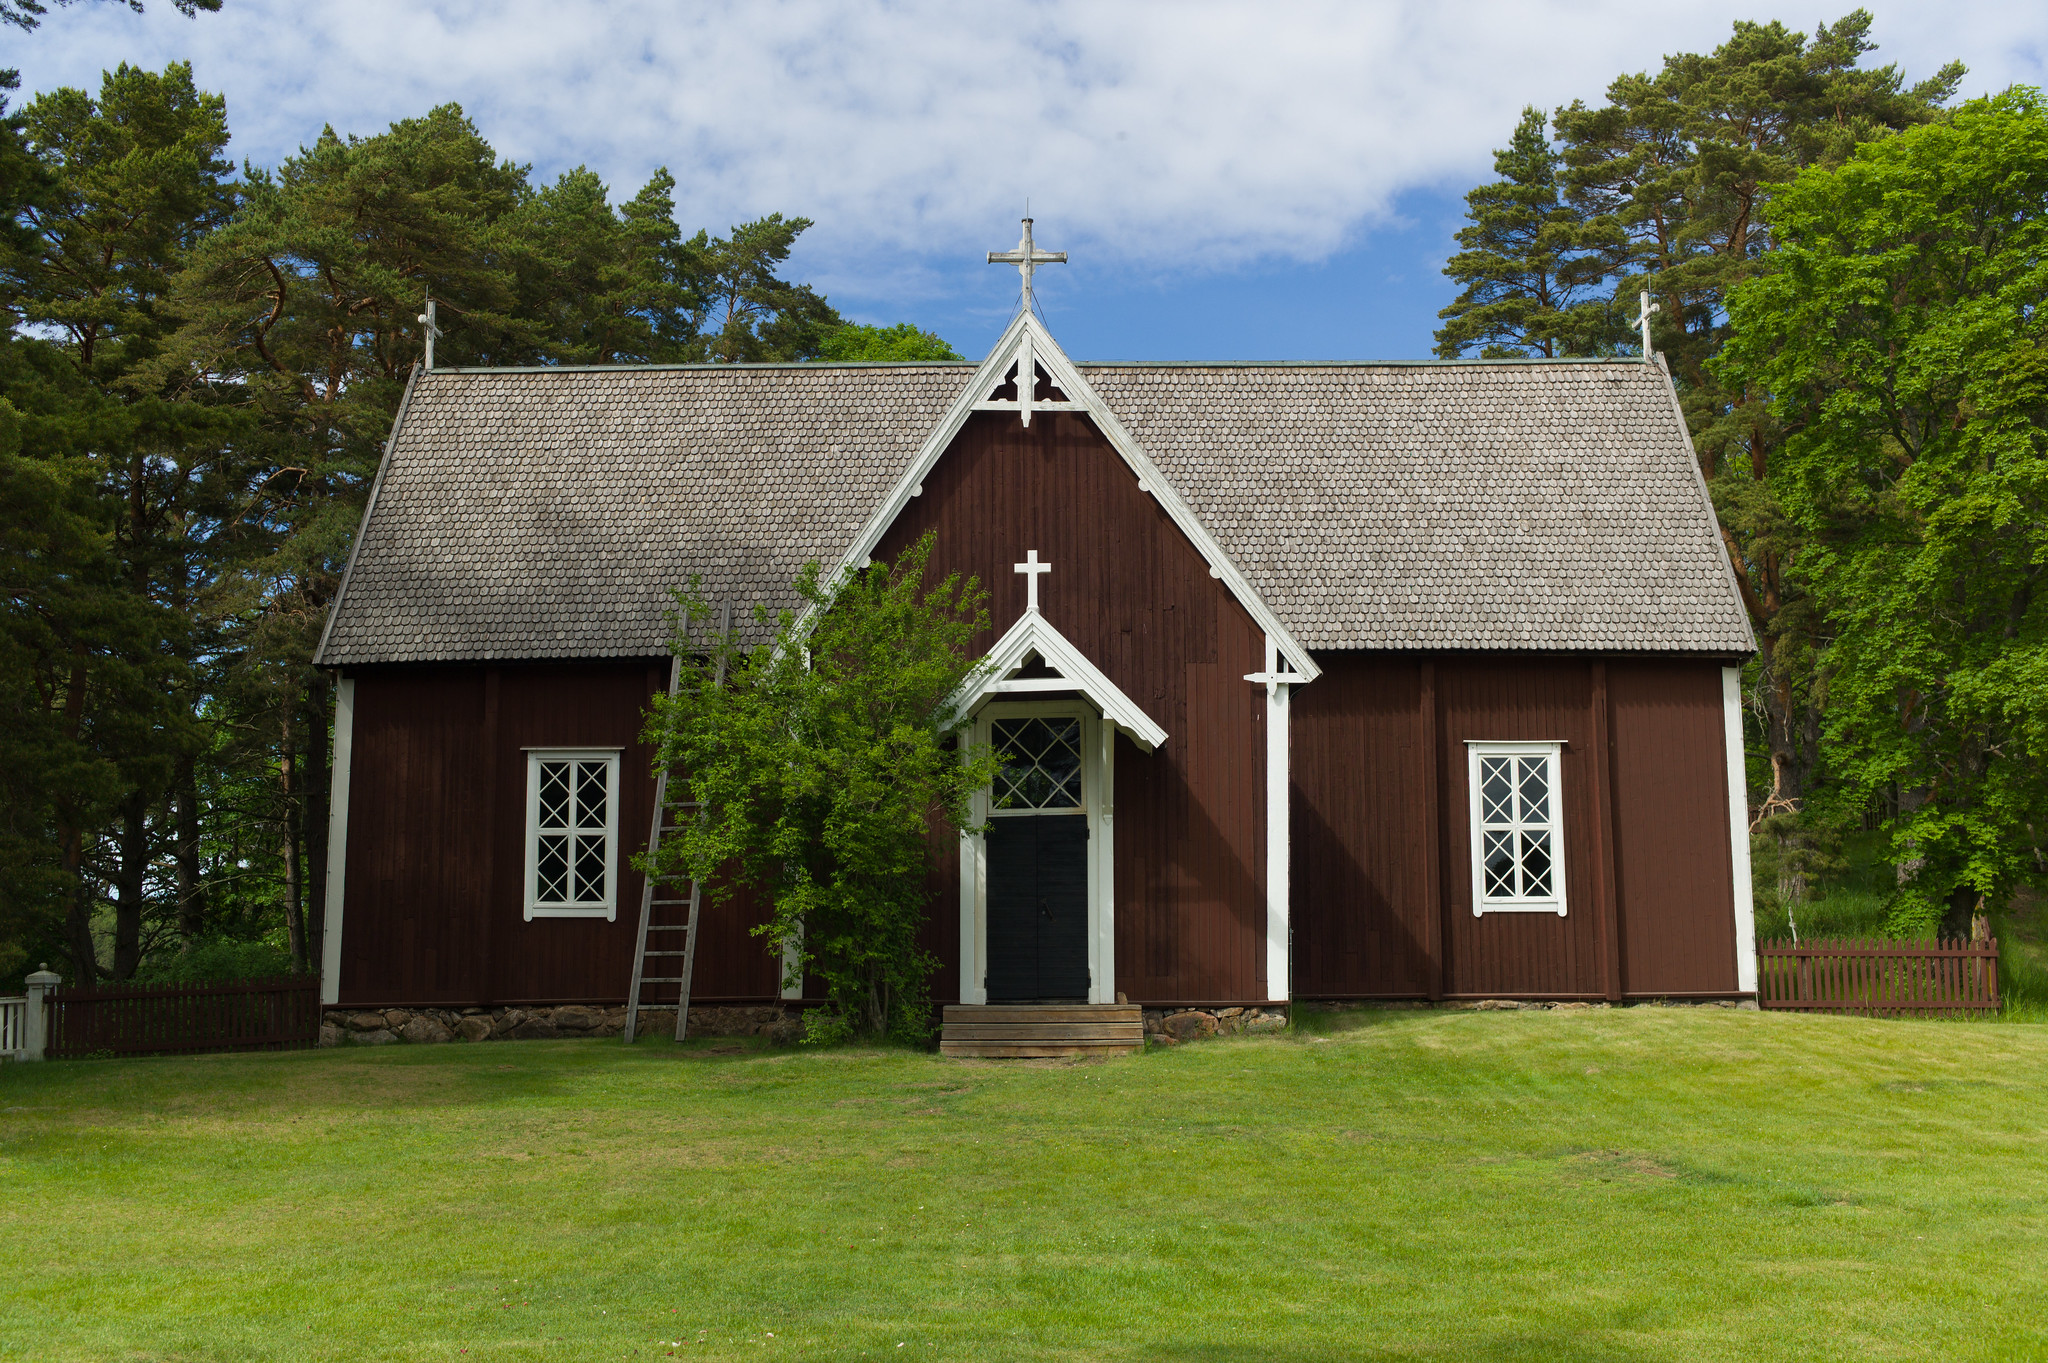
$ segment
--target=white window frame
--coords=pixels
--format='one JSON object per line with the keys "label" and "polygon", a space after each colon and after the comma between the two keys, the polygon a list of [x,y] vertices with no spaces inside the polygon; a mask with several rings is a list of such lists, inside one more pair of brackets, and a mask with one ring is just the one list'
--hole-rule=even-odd
{"label": "white window frame", "polygon": [[[620,808],[620,749],[614,748],[527,749],[527,789],[524,828],[524,916],[527,922],[539,918],[599,918],[616,922],[619,893],[618,823]],[[607,794],[604,833],[606,840],[606,893],[603,900],[572,904],[540,902],[538,895],[538,857],[541,763],[548,761],[601,761],[606,763]]]}
{"label": "white window frame", "polygon": [[[1492,912],[1544,912],[1563,917],[1567,915],[1566,862],[1562,823],[1561,753],[1564,741],[1509,741],[1467,740],[1468,762],[1468,793],[1472,910],[1475,917]],[[1545,758],[1549,785],[1549,819],[1547,824],[1517,823],[1516,828],[1547,828],[1552,850],[1552,894],[1544,897],[1496,898],[1486,894],[1480,783],[1481,761],[1487,757]]]}

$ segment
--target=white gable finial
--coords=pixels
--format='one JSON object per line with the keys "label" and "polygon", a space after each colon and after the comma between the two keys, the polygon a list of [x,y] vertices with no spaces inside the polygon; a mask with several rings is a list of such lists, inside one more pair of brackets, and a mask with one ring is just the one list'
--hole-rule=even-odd
{"label": "white gable finial", "polygon": [[1039,562],[1036,549],[1028,550],[1026,562],[1013,564],[1013,571],[1020,574],[1025,574],[1027,579],[1027,613],[1035,613],[1039,612],[1038,589],[1040,576],[1050,572],[1051,564]]}
{"label": "white gable finial", "polygon": [[1027,216],[1022,219],[1022,236],[1018,248],[1010,252],[988,252],[988,263],[1017,265],[1022,279],[1022,309],[1028,313],[1033,307],[1033,273],[1037,265],[1052,263],[1067,263],[1066,253],[1036,250],[1033,240],[1033,219]]}
{"label": "white gable finial", "polygon": [[1649,291],[1645,290],[1640,293],[1639,300],[1640,309],[1638,323],[1641,332],[1642,358],[1647,364],[1652,358],[1650,332],[1650,316],[1661,311],[1661,305],[1651,302]]}

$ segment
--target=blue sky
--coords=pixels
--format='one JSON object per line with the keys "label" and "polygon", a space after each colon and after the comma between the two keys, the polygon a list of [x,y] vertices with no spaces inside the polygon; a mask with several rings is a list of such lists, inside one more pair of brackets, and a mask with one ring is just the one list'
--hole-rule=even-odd
{"label": "blue sky", "polygon": [[[792,265],[851,316],[874,322],[917,321],[977,358],[1010,316],[1016,274],[981,263],[986,250],[1011,247],[1028,196],[1042,247],[1069,250],[1074,263],[1041,272],[1041,308],[1076,358],[1411,358],[1429,354],[1436,313],[1452,295],[1440,272],[1469,186],[1483,179],[1522,106],[1598,100],[1611,78],[1723,40],[1735,11],[1691,0],[1469,0],[1465,4],[1028,1],[998,7],[903,0],[865,4],[788,0],[672,5],[660,0],[350,0],[346,3],[227,0],[223,13],[185,20],[161,0],[140,17],[110,2],[55,10],[34,35],[8,30],[5,62],[21,67],[25,94],[66,84],[93,88],[105,67],[190,60],[200,86],[226,95],[236,156],[269,165],[332,126],[365,134],[446,101],[460,102],[499,151],[547,177],[586,163],[625,198],[662,164],[676,174],[682,225],[715,230],[777,209],[817,220]],[[2048,5],[1872,3],[1879,54],[1917,81],[1954,56],[1971,66],[1966,95],[2044,81]],[[1807,29],[1848,2],[1815,12],[1758,4],[1739,13]]]}

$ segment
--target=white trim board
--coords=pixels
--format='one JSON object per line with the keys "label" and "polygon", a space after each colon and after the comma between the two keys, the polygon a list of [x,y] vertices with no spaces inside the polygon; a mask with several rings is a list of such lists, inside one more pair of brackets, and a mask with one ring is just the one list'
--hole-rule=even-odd
{"label": "white trim board", "polygon": [[[1012,362],[1035,361],[1071,400],[1064,404],[1033,404],[1037,410],[1079,410],[1088,415],[1140,482],[1141,489],[1156,500],[1209,565],[1212,578],[1222,581],[1305,681],[1313,680],[1321,670],[1239,571],[1178,492],[1082,376],[1033,312],[1020,311],[826,578],[838,583],[848,571],[867,564],[889,528],[905,509],[974,411],[988,409],[987,394],[1002,382]],[[1020,363],[1020,383],[1030,382]]]}
{"label": "white trim board", "polygon": [[1735,931],[1739,992],[1754,994],[1757,989],[1757,961],[1754,924],[1753,881],[1750,846],[1740,668],[1722,668],[1724,727],[1729,806],[1729,829],[1733,886],[1732,903]]}
{"label": "white trim board", "polygon": [[320,996],[323,1006],[337,1004],[343,928],[355,680],[342,677],[337,686],[329,796],[330,808],[326,876],[323,894],[323,922]]}
{"label": "white trim board", "polygon": [[1265,684],[1267,688],[1266,779],[1266,963],[1267,997],[1272,1000],[1291,999],[1290,768],[1291,731],[1290,684],[1279,680],[1277,643],[1270,634],[1265,638]]}

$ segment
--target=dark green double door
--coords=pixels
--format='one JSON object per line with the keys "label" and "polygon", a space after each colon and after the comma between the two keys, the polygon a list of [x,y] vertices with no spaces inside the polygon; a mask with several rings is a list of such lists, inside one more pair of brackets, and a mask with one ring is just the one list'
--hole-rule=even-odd
{"label": "dark green double door", "polygon": [[1085,1002],[1089,996],[1088,929],[1088,817],[1077,812],[992,818],[986,838],[987,950],[986,994],[990,1003],[1047,1002]]}

